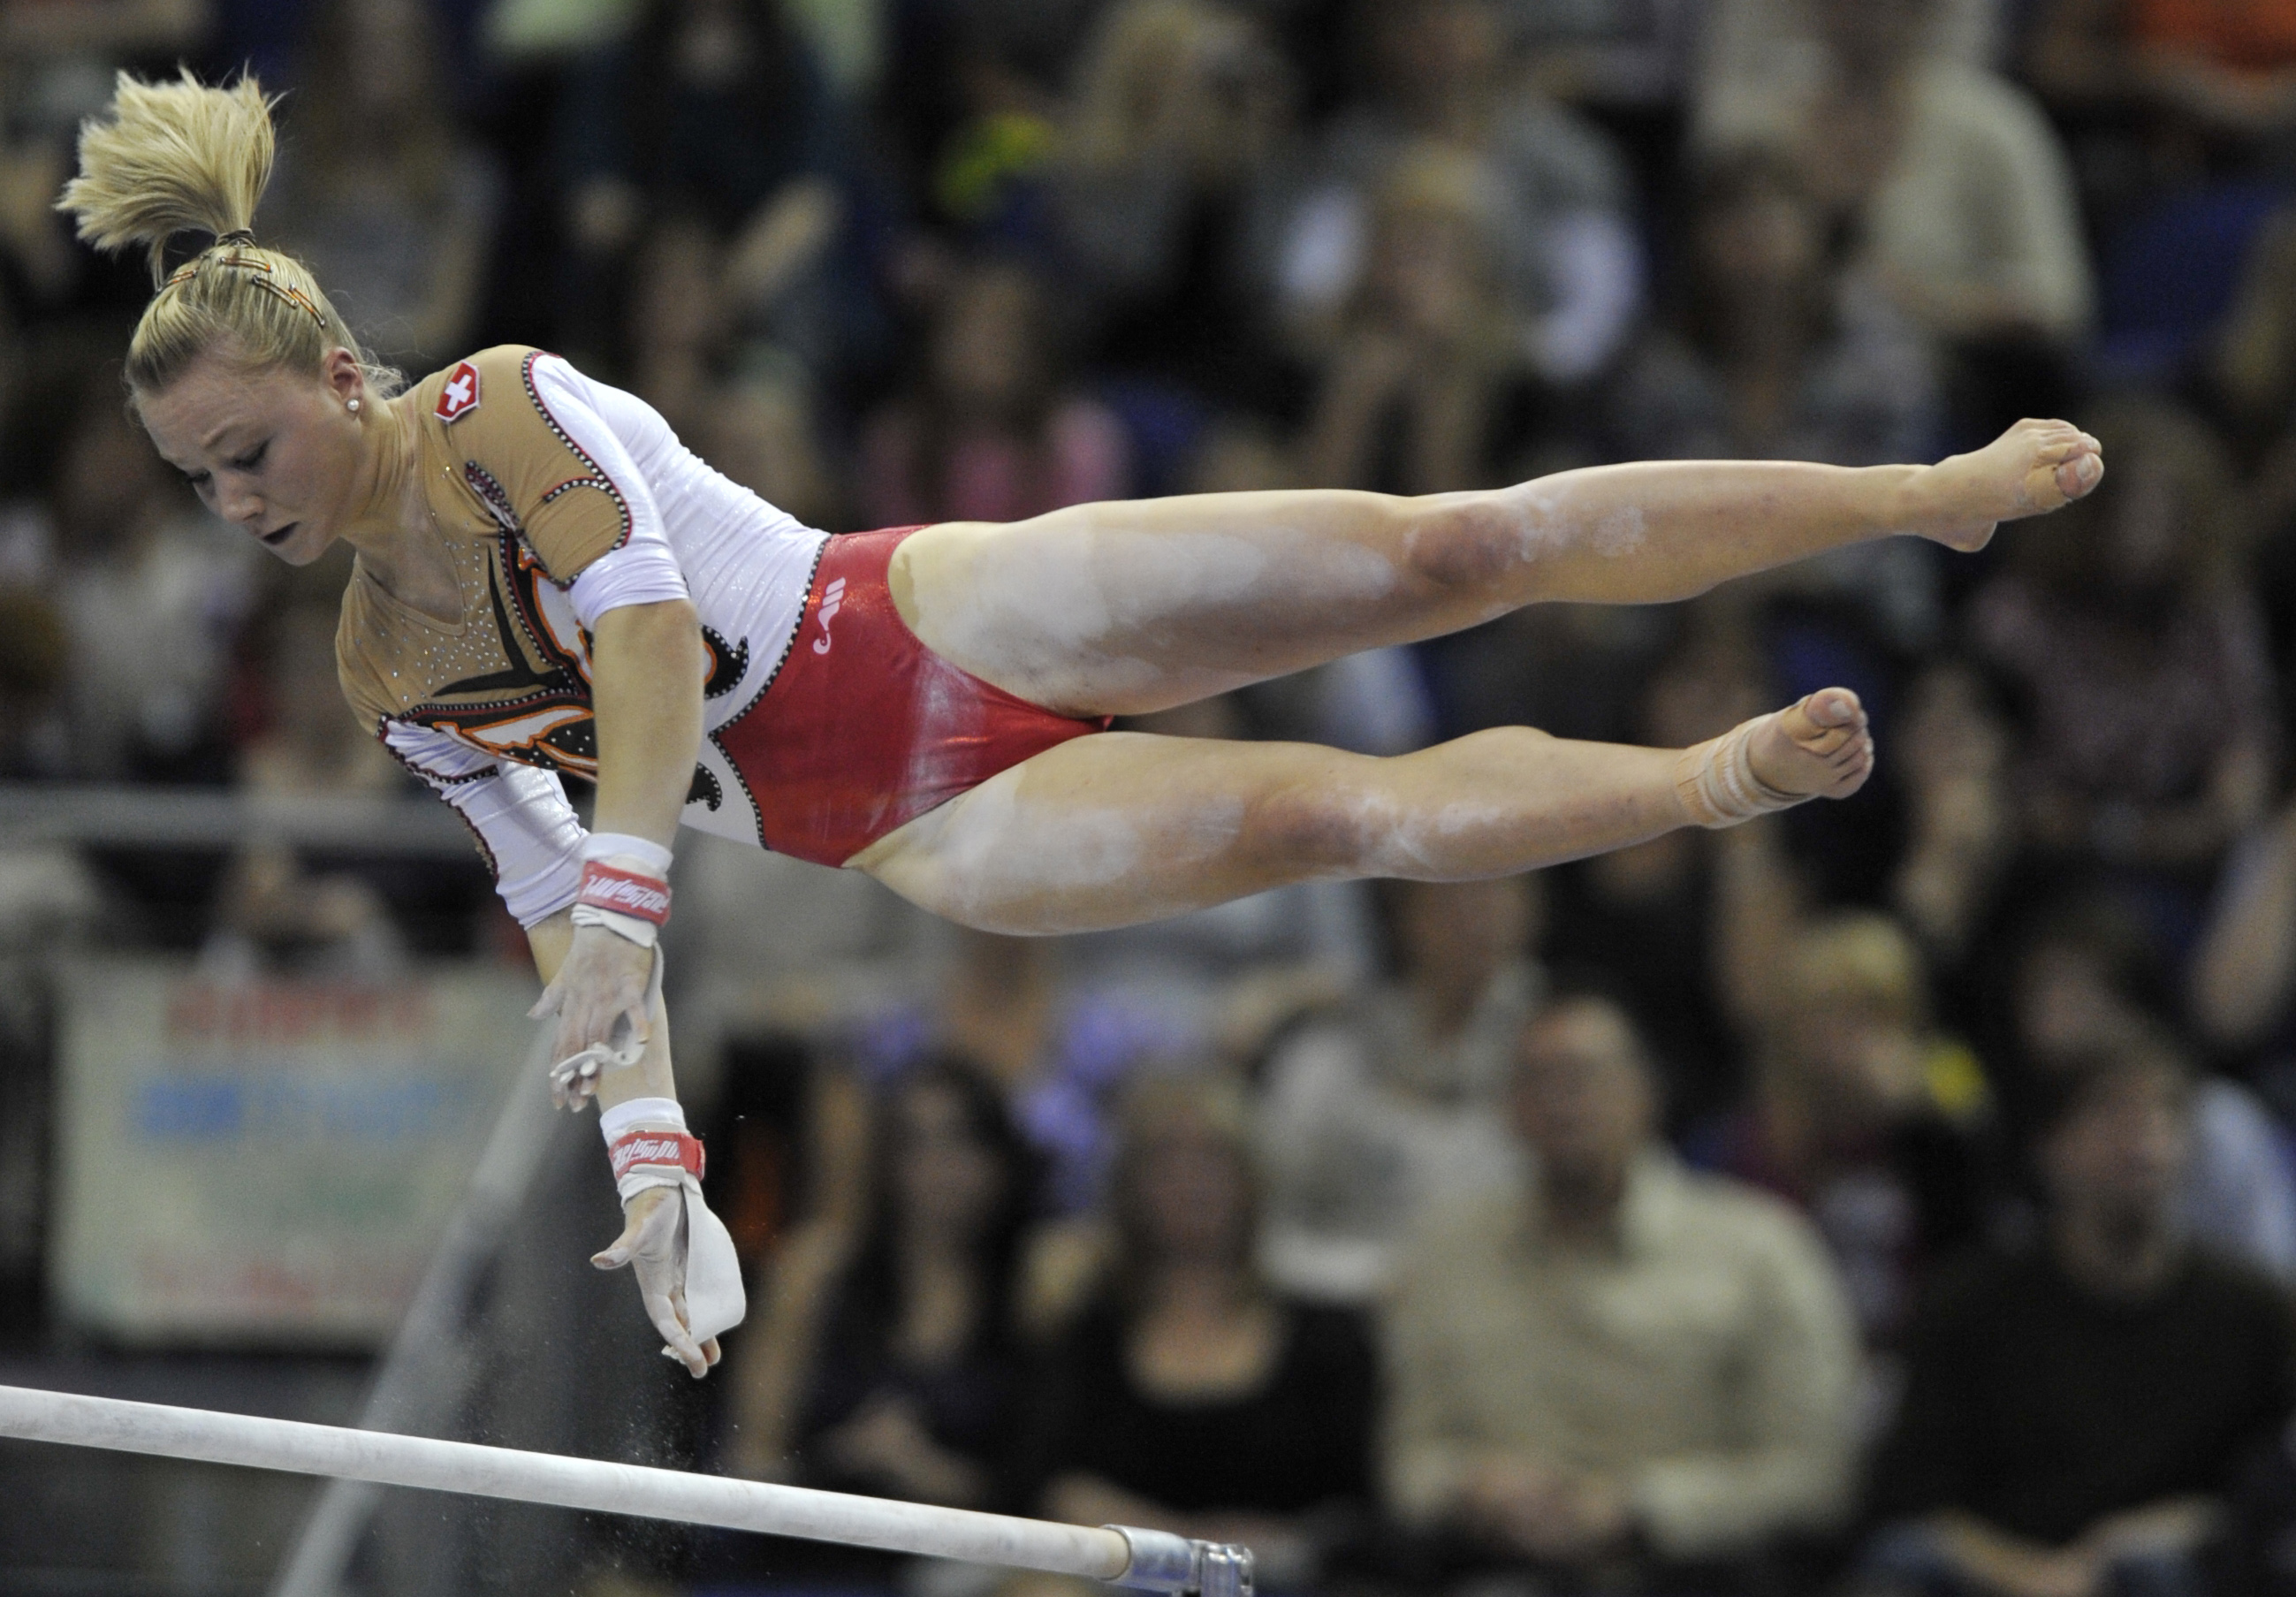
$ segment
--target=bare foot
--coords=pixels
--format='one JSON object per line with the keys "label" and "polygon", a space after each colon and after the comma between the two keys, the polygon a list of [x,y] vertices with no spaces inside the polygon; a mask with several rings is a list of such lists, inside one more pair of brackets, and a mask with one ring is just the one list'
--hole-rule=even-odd
{"label": "bare foot", "polygon": [[1754,733],[1747,752],[1755,774],[1765,784],[1785,792],[1835,798],[1846,798],[1861,789],[1874,769],[1874,749],[1865,711],[1855,692],[1838,687],[1821,690],[1768,717]]}
{"label": "bare foot", "polygon": [[1906,490],[1915,510],[1908,529],[1960,551],[1975,551],[1988,543],[1998,522],[2053,512],[2092,491],[2103,479],[2103,464],[2100,442],[2067,422],[2021,420],[1985,448],[1949,458],[1920,472]]}

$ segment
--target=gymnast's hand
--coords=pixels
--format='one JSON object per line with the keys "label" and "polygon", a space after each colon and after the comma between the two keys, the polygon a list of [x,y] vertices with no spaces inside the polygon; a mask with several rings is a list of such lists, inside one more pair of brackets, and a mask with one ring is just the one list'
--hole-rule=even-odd
{"label": "gymnast's hand", "polygon": [[569,953],[530,1014],[536,1020],[555,1015],[559,1020],[550,1058],[559,1064],[588,1053],[581,1068],[567,1075],[553,1072],[554,1102],[578,1112],[594,1092],[602,1069],[636,1065],[643,1055],[652,1029],[649,986],[656,954],[601,926],[574,927]]}
{"label": "gymnast's hand", "polygon": [[684,1190],[665,1185],[636,1192],[625,1206],[626,1226],[615,1241],[591,1259],[597,1268],[609,1271],[632,1265],[646,1313],[665,1342],[664,1354],[682,1364],[694,1379],[701,1379],[721,1356],[719,1342],[715,1336],[699,1343],[690,1333],[685,1281],[686,1210]]}

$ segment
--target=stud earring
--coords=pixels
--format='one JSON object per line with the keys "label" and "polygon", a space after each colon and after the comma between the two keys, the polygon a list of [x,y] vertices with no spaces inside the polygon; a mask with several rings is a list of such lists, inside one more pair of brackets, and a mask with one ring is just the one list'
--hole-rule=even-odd
{"label": "stud earring", "polygon": [[355,414],[360,410],[361,401],[356,397],[347,400],[347,410]]}

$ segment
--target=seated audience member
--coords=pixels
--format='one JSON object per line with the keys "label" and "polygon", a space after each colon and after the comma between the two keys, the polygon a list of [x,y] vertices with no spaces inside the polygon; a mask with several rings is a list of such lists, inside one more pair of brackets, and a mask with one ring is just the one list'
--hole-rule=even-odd
{"label": "seated audience member", "polygon": [[1503,1104],[1515,1039],[1539,999],[1544,977],[1531,956],[1538,876],[1450,884],[1382,882],[1398,979],[1363,994],[1353,1004],[1299,1031],[1270,1061],[1257,1114],[1256,1135],[1267,1182],[1267,1222],[1262,1257],[1271,1277],[1290,1291],[1326,1301],[1363,1302],[1385,1284],[1413,1228],[1434,1207],[1462,1195],[1509,1184],[1516,1176],[1517,1152],[1505,1129]]}
{"label": "seated audience member", "polygon": [[1110,1207],[1119,1241],[1102,1292],[1060,1338],[1034,1458],[1046,1514],[1078,1524],[1127,1523],[1250,1545],[1276,1579],[1302,1574],[1317,1530],[1339,1528],[1332,1514],[1370,1503],[1377,1363],[1366,1326],[1350,1310],[1306,1306],[1268,1290],[1253,1266],[1257,1189],[1241,1093],[1223,1077],[1193,1076],[1145,1083],[1128,1104]]}
{"label": "seated audience member", "polygon": [[2276,0],[2235,0],[2232,3],[2195,4],[2189,0],[2046,0],[2032,31],[2030,73],[2038,88],[2069,106],[2118,104],[2158,112],[2215,138],[2259,143],[2296,131],[2296,11]]}
{"label": "seated audience member", "polygon": [[873,1203],[858,1236],[824,1225],[792,1235],[777,1257],[762,1334],[737,1352],[729,1462],[740,1473],[960,1507],[1006,1506],[1022,1372],[1012,1311],[1033,1180],[1034,1161],[992,1086],[964,1061],[940,1057],[914,1069],[883,1102]]}
{"label": "seated audience member", "polygon": [[1636,1567],[1660,1582],[1668,1568],[1727,1563],[1832,1524],[1849,1496],[1857,1331],[1823,1243],[1804,1220],[1764,1193],[1683,1168],[1654,1137],[1657,1109],[1652,1070],[1622,1013],[1602,1000],[1577,998],[1545,1009],[1522,1036],[1512,1102],[1514,1126],[1536,1159],[1528,1185],[1453,1209],[1423,1233],[1390,1304],[1385,1330],[1390,1391],[1383,1466],[1391,1509],[1408,1525],[1452,1530],[1488,1552],[1570,1573]]}
{"label": "seated audience member", "polygon": [[265,232],[304,260],[347,308],[361,336],[390,358],[424,373],[461,356],[468,348],[502,201],[502,177],[482,148],[456,124],[451,76],[429,8],[396,0],[332,0],[317,12],[297,93],[286,102],[290,133],[264,211]]}
{"label": "seated audience member", "polygon": [[2175,1213],[2192,1134],[2190,1084],[2172,1062],[2156,1052],[2107,1053],[2058,1078],[2033,1146],[2046,1203],[2042,1237],[2030,1249],[1975,1259],[1926,1306],[1910,1339],[1909,1382],[1897,1426],[1875,1462],[1869,1510],[1884,1529],[1868,1548],[1868,1581],[1882,1588],[2026,1597],[2087,1597],[2107,1592],[2209,1590],[2194,1561],[2219,1524],[2222,1498],[2252,1453],[2276,1437],[2295,1399],[2296,1346],[2285,1302],[2265,1281],[2189,1246]]}
{"label": "seated audience member", "polygon": [[634,391],[660,412],[676,433],[715,468],[809,527],[843,526],[840,485],[820,450],[812,402],[813,385],[799,364],[756,340],[742,338],[726,270],[726,253],[705,224],[687,216],[656,222],[639,250],[639,271],[631,287],[629,383]]}
{"label": "seated audience member", "polygon": [[64,618],[68,643],[65,701],[77,774],[92,780],[211,781],[225,774],[225,695],[233,638],[255,598],[254,563],[259,557],[244,534],[204,513],[125,413],[113,374],[102,369],[83,387],[57,463],[49,501],[58,561],[45,586]]}
{"label": "seated audience member", "polygon": [[1908,821],[1906,848],[1890,880],[1890,902],[1928,955],[1948,1012],[1958,1013],[1967,1003],[1967,960],[1978,934],[1990,918],[2019,839],[2008,780],[2011,732],[1983,676],[1964,660],[1947,655],[1924,668],[1911,684],[1893,744],[1897,774],[1905,791]]}
{"label": "seated audience member", "polygon": [[2230,841],[2263,815],[2278,733],[2276,697],[2255,594],[2237,568],[2231,533],[2233,470],[2219,442],[2199,418],[2156,398],[2126,398],[2099,405],[2085,419],[2112,455],[2116,493],[2018,545],[2011,569],[1979,592],[1971,616],[1976,644],[2023,700],[2022,760],[2015,776],[2029,835],[2040,848],[2120,867],[2204,876]]}
{"label": "seated audience member", "polygon": [[1296,406],[1295,383],[1277,349],[1249,266],[1257,219],[1299,156],[1292,70],[1245,9],[1208,0],[1121,0],[1103,6],[1080,53],[1062,150],[1049,171],[1049,210],[1067,281],[1096,313],[1098,356],[1111,370],[1169,384],[1198,397],[1267,414]]}
{"label": "seated audience member", "polygon": [[[288,967],[301,973],[373,979],[395,974],[404,957],[403,937],[386,906],[384,889],[402,888],[419,893],[424,880],[447,876],[433,864],[414,873],[384,860],[353,861],[345,850],[323,862],[290,845],[258,840],[241,848],[226,870],[216,927],[201,955],[209,974],[250,973],[266,965]],[[257,728],[238,751],[237,774],[242,791],[268,798],[381,798],[401,790],[406,774],[376,739],[344,711],[335,676],[336,613],[332,607],[299,602],[261,618],[253,651],[261,663]]]}
{"label": "seated audience member", "polygon": [[[1044,1174],[1030,1203],[1037,1213],[1059,1218],[1082,1216],[1101,1196],[1116,1139],[1111,1120],[1128,1078],[1153,1061],[1190,1056],[1203,1044],[1201,1017],[1155,1009],[1114,986],[1076,978],[1061,941],[946,928],[947,955],[929,994],[919,1002],[894,1005],[865,1017],[849,1040],[854,1071],[830,1076],[821,1084],[831,1104],[849,1101],[855,1092],[887,1091],[920,1062],[944,1050],[972,1061],[1002,1093],[1016,1124],[1044,1162]],[[864,1149],[824,1149],[824,1180],[833,1186],[866,1164]],[[832,1118],[853,1122],[851,1109],[825,1106]]]}
{"label": "seated audience member", "polygon": [[1942,0],[1862,0],[1808,7],[1808,34],[1773,94],[1731,98],[1743,116],[1704,119],[1706,147],[1724,151],[1752,143],[1784,150],[1799,161],[1824,201],[1855,219],[1864,241],[1862,263],[1910,317],[1955,355],[1951,376],[1957,431],[1983,431],[1997,412],[2046,414],[2049,407],[2019,402],[2053,398],[2062,354],[2090,322],[2094,291],[2069,163],[2054,133],[2028,94],[1994,73],[1951,57],[1935,46]]}
{"label": "seated audience member", "polygon": [[1644,250],[1630,217],[1631,184],[1623,160],[1600,129],[1534,90],[1513,71],[1505,25],[1497,0],[1358,0],[1353,11],[1374,93],[1334,119],[1319,143],[1318,172],[1277,228],[1276,285],[1285,318],[1311,337],[1345,307],[1370,265],[1372,192],[1398,152],[1424,141],[1447,145],[1472,160],[1487,186],[1496,225],[1496,274],[1505,291],[1514,346],[1538,376],[1557,386],[1580,382],[1606,366],[1627,336],[1641,299]]}
{"label": "seated audience member", "polygon": [[2261,1048],[2284,1054],[2296,1002],[2296,802],[2287,802],[2248,832],[2228,857],[2204,932],[2193,955],[2191,999],[2194,1020],[2210,1044],[2250,1053]]}
{"label": "seated audience member", "polygon": [[1363,272],[1338,323],[1300,453],[1300,471],[1311,486],[1418,495],[1497,486],[1518,477],[1529,421],[1529,363],[1511,333],[1512,309],[1501,265],[1499,200],[1488,174],[1472,157],[1430,143],[1409,147],[1392,160],[1371,186]]}
{"label": "seated audience member", "polygon": [[767,327],[820,372],[833,368],[849,327],[846,305],[823,286],[824,265],[840,240],[847,207],[835,176],[840,159],[836,108],[805,37],[790,24],[783,0],[644,0],[625,29],[572,64],[552,130],[564,196],[563,317],[582,340],[605,345],[633,251],[656,213],[696,215],[730,245],[726,282],[745,319]]}
{"label": "seated audience member", "polygon": [[1833,223],[1797,164],[1781,153],[1757,148],[1712,159],[1697,173],[1686,226],[1690,257],[1675,327],[1646,336],[1619,373],[1613,400],[1620,453],[1627,458],[1789,458],[1855,466],[1924,458],[1935,438],[1935,378],[1927,345],[1869,281],[1845,274],[1829,239]]}
{"label": "seated audience member", "polygon": [[865,524],[890,528],[951,520],[1016,521],[1066,506],[1121,497],[1129,491],[1129,445],[1119,422],[1108,409],[1069,388],[1063,379],[1047,286],[1016,263],[986,260],[961,268],[943,288],[922,348],[922,367],[910,396],[892,402],[865,422],[860,442],[860,506]]}
{"label": "seated audience member", "polygon": [[[2163,963],[2134,915],[2109,898],[2072,901],[2044,914],[2014,952],[2011,972],[2017,1045],[2031,1077],[2028,1089],[2046,1094],[2083,1059],[2101,1051],[2136,1047],[2185,1063],[2186,1052],[2169,1020],[2174,990]],[[2284,1130],[2253,1091],[2222,1075],[2202,1077],[2193,1091],[2190,1149],[2179,1204],[2181,1217],[2200,1243],[2278,1280],[2296,1282],[2296,1177]]]}
{"label": "seated audience member", "polygon": [[1985,1072],[1969,1048],[1934,1032],[1919,954],[1906,933],[1886,915],[1856,912],[1808,923],[1789,940],[1762,1022],[1752,1102],[1691,1139],[1691,1162],[1769,1191],[1808,1213],[1832,1250],[1869,1347],[1891,1347],[1915,1302],[1924,1277],[1943,1257],[1978,1239],[1986,1191],[1990,1102]]}

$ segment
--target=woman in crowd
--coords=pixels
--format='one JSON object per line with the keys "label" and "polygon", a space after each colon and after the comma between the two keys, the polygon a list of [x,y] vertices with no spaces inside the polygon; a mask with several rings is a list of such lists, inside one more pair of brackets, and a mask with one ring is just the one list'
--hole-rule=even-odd
{"label": "woman in crowd", "polygon": [[1047,1515],[1079,1524],[1128,1523],[1251,1545],[1274,1579],[1302,1574],[1325,1514],[1370,1502],[1376,1362],[1366,1327],[1351,1311],[1308,1306],[1271,1294],[1254,1271],[1258,1192],[1240,1093],[1223,1077],[1164,1077],[1144,1086],[1129,1105],[1111,1197],[1119,1244],[1103,1290],[1062,1338],[1032,1461]]}
{"label": "woman in crowd", "polygon": [[1513,332],[1498,252],[1498,223],[1489,176],[1467,157],[1432,144],[1410,148],[1392,160],[1371,191],[1364,272],[1334,329],[1316,405],[1301,446],[1303,475],[1310,482],[1408,495],[1504,482],[1529,440],[1532,371]]}
{"label": "woman in crowd", "polygon": [[[2013,946],[2006,969],[2017,1045],[2029,1077],[2020,1085],[2020,1102],[2050,1092],[2063,1076],[2102,1053],[2130,1050],[2166,1057],[2182,1075],[2193,1076],[2192,1062],[2173,1023],[2176,988],[2139,918],[2108,897],[2062,899],[2035,914]],[[2192,1093],[2192,1148],[2180,1202],[2181,1216],[2202,1243],[2279,1280],[2296,1280],[2296,1176],[2284,1131],[2252,1090],[2219,1074],[2199,1077]]]}
{"label": "woman in crowd", "polygon": [[433,364],[463,348],[473,322],[502,197],[500,175],[479,147],[462,135],[454,120],[449,72],[428,9],[384,0],[333,0],[317,16],[297,108],[299,137],[281,168],[274,205],[281,237],[349,303],[390,356]]}
{"label": "woman in crowd", "polygon": [[2016,773],[2029,837],[2043,849],[2182,883],[2197,918],[2197,896],[2225,847],[2263,815],[2280,730],[2270,664],[2254,594],[2242,576],[2233,536],[2232,467],[2220,444],[2200,420],[2161,400],[2124,398],[2103,407],[2097,432],[2115,446],[2123,486],[2114,496],[2019,547],[2020,563],[1979,593],[1972,614],[1975,641],[2024,700],[2024,735]]}
{"label": "woman in crowd", "polygon": [[1789,939],[1760,1013],[1755,1087],[1750,1104],[1693,1135],[1692,1161],[1773,1192],[1807,1212],[1832,1249],[1870,1348],[1892,1348],[1934,1267],[1980,1236],[1988,1187],[1992,1104],[1986,1074],[1972,1051],[1934,1031],[1920,957],[1907,933],[1884,915],[1857,912],[1814,921]]}
{"label": "woman in crowd", "polygon": [[[1686,751],[1574,743],[1511,727],[1386,760],[1308,746],[1103,733],[1108,717],[1172,707],[1361,650],[1455,631],[1535,601],[1656,602],[1846,544],[1902,534],[1976,549],[2001,520],[2052,511],[2103,479],[2096,443],[2065,422],[2021,422],[1988,448],[1939,464],[1849,471],[1804,463],[1681,463],[1600,468],[1492,492],[1400,500],[1344,493],[1243,495],[1074,508],[1013,525],[955,522],[828,539],[735,487],[689,453],[651,407],[537,350],[492,349],[398,392],[299,264],[252,241],[272,150],[269,110],[255,83],[209,90],[190,79],[120,83],[113,121],[90,123],[64,203],[100,248],[144,250],[163,269],[170,240],[194,230],[215,241],[160,279],[129,348],[125,374],[145,430],[209,506],[291,564],[347,540],[359,553],[339,635],[340,672],[355,712],[480,831],[550,985],[539,1011],[560,1016],[554,1077],[570,1104],[599,1095],[629,1224],[599,1265],[633,1264],[656,1329],[697,1377],[743,1308],[731,1242],[700,1198],[701,1156],[676,1104],[653,941],[668,912],[669,843],[682,820],[825,864],[863,869],[920,905],[982,930],[1047,934],[1152,920],[1307,879],[1390,875],[1439,880],[1506,874],[1696,824],[1720,826],[1864,785],[1874,753],[1856,695],[1831,688]],[[552,773],[595,781],[594,830],[586,835]]]}
{"label": "woman in crowd", "polygon": [[1415,1227],[1444,1202],[1506,1184],[1516,1177],[1518,1155],[1500,1110],[1521,1027],[1542,1000],[1546,975],[1529,954],[1538,937],[1545,879],[1532,876],[1461,883],[1390,883],[1383,897],[1397,979],[1363,994],[1348,1008],[1302,1028],[1271,1058],[1254,1127],[1268,1189],[1266,1267],[1279,1285],[1318,1300],[1365,1302],[1387,1285]]}
{"label": "woman in crowd", "polygon": [[970,1064],[946,1055],[915,1069],[882,1102],[870,1174],[875,1196],[860,1236],[800,1232],[782,1250],[765,1334],[739,1372],[728,1453],[742,1473],[954,1506],[992,1508],[1005,1504],[1021,1369],[1013,1314],[1015,1280],[1035,1178],[1035,1159],[1002,1108],[1000,1094]]}
{"label": "woman in crowd", "polygon": [[1047,286],[1018,263],[984,260],[961,266],[943,288],[921,352],[922,368],[912,395],[882,409],[865,425],[861,445],[862,511],[872,526],[920,525],[946,520],[1016,521],[1075,504],[1124,496],[1128,487],[1128,445],[1120,423],[1106,408],[1065,387]]}

